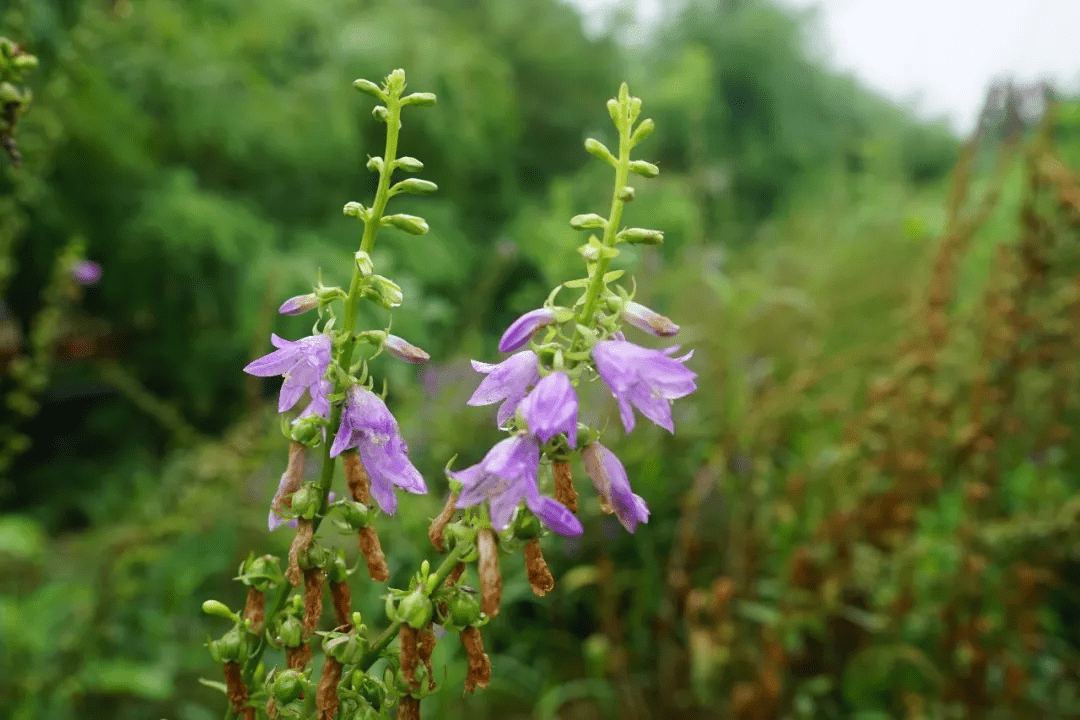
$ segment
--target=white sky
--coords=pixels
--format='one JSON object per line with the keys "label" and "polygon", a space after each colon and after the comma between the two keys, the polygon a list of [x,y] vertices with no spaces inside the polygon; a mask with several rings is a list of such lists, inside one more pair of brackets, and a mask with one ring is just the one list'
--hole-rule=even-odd
{"label": "white sky", "polygon": [[[893,99],[914,106],[923,117],[947,116],[955,129],[965,133],[972,129],[987,86],[997,77],[1010,76],[1024,82],[1046,79],[1074,89],[1080,80],[1080,0],[781,0],[784,4],[800,8],[819,8],[819,18],[832,67],[853,73],[867,85]],[[595,28],[603,10],[626,4],[626,0],[569,0],[592,16],[590,26]],[[646,23],[657,16],[663,0],[638,0],[638,17]]]}

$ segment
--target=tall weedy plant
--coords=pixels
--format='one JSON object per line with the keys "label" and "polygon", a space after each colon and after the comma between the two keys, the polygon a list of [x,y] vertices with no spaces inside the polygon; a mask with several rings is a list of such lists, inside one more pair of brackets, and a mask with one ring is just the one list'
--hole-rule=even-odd
{"label": "tall weedy plant", "polygon": [[[620,243],[661,243],[661,231],[620,227],[623,210],[634,196],[629,174],[655,177],[657,166],[630,158],[631,149],[653,132],[652,120],[637,121],[642,103],[623,87],[607,105],[620,137],[617,154],[590,138],[585,149],[614,168],[615,186],[608,216],[580,215],[570,220],[573,228],[600,231],[579,248],[586,262],[586,276],[556,286],[542,307],[520,317],[502,335],[499,351],[514,354],[499,364],[473,363],[484,376],[469,405],[499,404],[497,423],[508,434],[477,464],[459,471],[447,470],[452,494],[429,529],[429,540],[444,557],[435,569],[425,560],[406,588],[389,588],[385,599],[389,625],[380,633],[372,633],[350,606],[349,568],[342,550],[323,547],[315,533],[326,517],[355,533],[371,580],[384,583],[390,576],[374,524],[379,514],[393,515],[397,506],[396,489],[425,494],[427,484],[411,462],[395,418],[375,390],[367,360],[384,351],[406,362],[427,362],[428,354],[385,330],[357,330],[357,307],[365,299],[391,311],[403,302],[401,288],[376,272],[370,257],[379,229],[389,225],[417,235],[429,229],[422,217],[383,213],[394,194],[435,192],[435,184],[412,177],[393,184],[393,171],[419,172],[421,161],[396,155],[403,108],[435,104],[432,93],[405,94],[405,72],[396,69],[380,86],[361,79],[354,86],[379,101],[373,115],[388,126],[385,153],[367,164],[381,178],[371,207],[349,202],[344,212],[363,221],[364,230],[349,291],[318,285],[312,293],[287,300],[279,310],[286,315],[318,310],[311,336],[294,341],[271,336],[277,350],[249,364],[244,371],[259,376],[284,375],[278,411],[289,414],[307,394],[306,408],[282,424],[290,443],[287,466],[269,512],[269,529],[287,525],[297,531],[286,559],[253,556],[241,566],[239,579],[249,587],[244,609],[238,614],[213,599],[203,604],[206,612],[232,621],[234,626],[209,648],[223,666],[230,717],[347,718],[419,718],[419,700],[436,689],[431,661],[437,626],[458,633],[469,660],[465,691],[488,685],[491,669],[478,628],[499,613],[501,592],[498,552],[525,552],[529,584],[539,597],[555,586],[541,551],[540,538],[549,531],[569,536],[582,533],[571,469],[571,457],[579,452],[606,512],[614,513],[630,533],[649,518],[646,500],[633,493],[620,460],[599,442],[603,432],[578,421],[577,387],[600,378],[612,390],[626,431],[634,428],[635,410],[672,432],[671,400],[693,392],[695,375],[672,350],[649,350],[625,340],[623,322],[664,338],[678,333],[676,324],[633,301],[631,292],[615,284],[624,272],[608,270]],[[284,648],[287,667],[267,671],[261,660],[267,647]],[[318,680],[312,676],[310,643],[317,634],[326,657]],[[327,584],[335,621],[334,630],[318,632]],[[314,482],[304,482],[304,464],[311,453],[321,454],[321,472]],[[338,499],[331,489],[338,458],[342,465],[349,495]],[[470,564],[479,575],[480,600],[461,583]],[[555,303],[562,290],[578,295],[569,305]],[[371,672],[384,659],[383,673]]]}

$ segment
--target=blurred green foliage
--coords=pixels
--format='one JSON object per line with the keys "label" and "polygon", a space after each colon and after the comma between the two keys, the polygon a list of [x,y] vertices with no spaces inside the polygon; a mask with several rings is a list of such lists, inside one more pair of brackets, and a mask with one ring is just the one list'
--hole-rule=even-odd
{"label": "blurred green foliage", "polygon": [[[499,332],[580,262],[566,219],[603,201],[609,179],[581,149],[586,134],[607,140],[604,101],[627,78],[659,127],[651,139],[664,173],[628,207],[629,221],[664,229],[666,246],[618,259],[637,266],[640,299],[682,323],[681,343],[694,348],[701,391],[676,407],[677,437],[652,429],[617,448],[653,517],[631,537],[590,500],[581,504],[586,536],[545,547],[558,587],[542,601],[531,597],[522,569],[507,563],[503,613],[483,631],[495,671],[490,689],[464,700],[448,689],[423,702],[426,717],[452,718],[947,717],[954,701],[992,717],[1075,717],[1077,700],[1076,447],[1063,437],[1044,442],[1037,430],[1076,425],[1076,382],[1052,358],[1021,374],[1002,363],[1016,347],[983,340],[987,299],[1013,276],[994,263],[1035,227],[1057,290],[1074,277],[1075,221],[1044,194],[1059,186],[1016,159],[992,173],[1000,134],[985,134],[968,176],[946,188],[960,145],[943,126],[920,122],[816,62],[802,20],[768,0],[692,1],[672,7],[650,41],[632,51],[584,33],[577,12],[556,0],[453,2],[445,0],[272,0],[251,4],[211,0],[13,0],[0,11],[0,30],[38,55],[34,104],[18,126],[23,168],[0,163],[0,234],[14,271],[4,295],[4,322],[25,329],[37,314],[58,253],[78,236],[105,273],[68,317],[39,413],[19,428],[32,439],[0,498],[0,717],[205,719],[220,716],[222,698],[196,680],[214,674],[198,604],[208,595],[239,605],[230,575],[249,550],[288,542],[263,531],[267,502],[284,461],[284,444],[261,398],[270,391],[238,370],[266,348],[269,331],[295,338],[309,320],[275,316],[281,299],[307,290],[319,271],[338,285],[359,237],[339,207],[371,192],[366,156],[378,152],[380,127],[359,112],[351,81],[405,67],[414,86],[437,92],[440,104],[406,123],[402,134],[441,191],[423,203],[431,234],[378,248],[411,299],[394,329],[437,359],[422,371],[387,364],[397,416],[434,495],[409,501],[383,532],[392,570],[401,575],[428,555],[424,527],[439,508],[446,459],[476,460],[496,436],[489,413],[463,410],[476,379],[465,358],[491,360]],[[919,414],[892,405],[885,412],[890,441],[859,432],[880,378],[905,378],[905,349],[933,325],[920,311],[941,273],[941,248],[987,192],[997,195],[975,233],[949,255],[949,348],[931,384],[950,400],[953,440],[987,363],[1016,388],[1004,407],[1029,435],[989,434],[1002,447],[941,475],[942,487],[902,499],[911,523],[883,550],[868,514],[906,477],[881,458],[893,441],[921,442]],[[1025,310],[1045,332],[1019,333],[1019,343],[1073,342],[1068,306],[1046,297]],[[1080,159],[1076,103],[1061,107],[1053,154],[1074,168]],[[435,653],[449,689],[463,680],[456,643],[446,641]],[[963,704],[968,690],[981,652],[990,707]],[[360,586],[353,599],[374,625],[382,616],[374,588]],[[968,507],[975,483],[990,487],[990,509]],[[935,467],[949,457],[949,443],[922,448]],[[889,615],[907,590],[912,608]]]}

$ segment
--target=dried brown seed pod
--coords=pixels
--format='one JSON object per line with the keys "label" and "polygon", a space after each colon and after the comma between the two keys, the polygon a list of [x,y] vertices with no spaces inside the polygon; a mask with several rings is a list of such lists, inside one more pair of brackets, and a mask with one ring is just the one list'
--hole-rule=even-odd
{"label": "dried brown seed pod", "polygon": [[498,552],[496,536],[493,530],[489,528],[483,528],[478,531],[477,538],[478,556],[478,569],[480,578],[483,612],[490,617],[494,617],[498,614],[501,601],[502,581],[498,561]]}
{"label": "dried brown seed pod", "polygon": [[525,547],[526,570],[531,589],[537,597],[542,597],[554,588],[554,581],[542,553],[539,538],[531,538]]}

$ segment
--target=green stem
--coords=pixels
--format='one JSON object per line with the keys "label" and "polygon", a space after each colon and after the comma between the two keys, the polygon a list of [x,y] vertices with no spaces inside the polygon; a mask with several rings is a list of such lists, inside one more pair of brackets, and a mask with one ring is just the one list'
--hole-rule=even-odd
{"label": "green stem", "polygon": [[[399,97],[393,96],[388,99],[387,134],[384,155],[384,163],[373,205],[366,219],[360,249],[369,253],[373,250],[377,233],[380,228],[382,215],[390,198],[389,191],[401,125],[400,118],[402,105]],[[320,511],[315,515],[313,532],[317,530],[327,509],[329,493],[337,463],[330,456],[330,450],[341,419],[342,410],[340,405],[335,404],[332,410],[326,439],[323,444],[322,469],[318,484],[321,496]],[[344,327],[351,333],[355,327],[359,303],[363,291],[364,277],[355,267],[349,293],[345,301]],[[268,644],[263,635],[244,666],[243,675],[245,683],[251,688],[255,670]],[[336,361],[346,372],[351,364],[356,345],[355,335],[350,335],[339,351]],[[267,618],[276,617],[284,608],[289,596],[290,586],[286,584],[279,589]],[[343,389],[335,382],[334,394],[340,393]]]}
{"label": "green stem", "polygon": [[[390,644],[397,635],[402,624],[400,620],[395,620],[372,644],[355,666],[365,673],[378,660],[381,654]],[[440,588],[469,549],[465,544],[459,544],[448,554],[434,574],[436,581],[432,586],[436,592]],[[430,596],[425,590],[425,595]]]}
{"label": "green stem", "polygon": [[[616,235],[618,231],[625,202],[620,198],[628,178],[630,158],[630,125],[628,119],[620,129],[619,154],[616,170],[615,184],[609,216],[602,239],[603,245],[607,248],[614,247]],[[582,308],[576,319],[577,324],[585,325],[590,322],[605,284],[604,278],[610,264],[610,257],[603,256],[597,261],[593,271]]]}
{"label": "green stem", "polygon": [[[382,216],[389,199],[389,191],[401,125],[400,116],[402,108],[399,97],[393,96],[387,100],[387,132],[382,169],[374,202],[366,219],[360,250],[369,253],[373,250],[377,233],[380,228]],[[358,308],[364,285],[364,276],[355,268],[349,292],[345,302],[344,328],[351,334],[340,349],[337,360],[338,366],[347,371],[351,364],[356,345],[356,338],[352,333],[355,327]],[[315,517],[315,531],[326,510],[335,464],[330,457],[330,447],[341,417],[341,406],[335,405],[332,412],[328,436],[324,445],[322,474],[318,483],[322,498],[321,510]],[[335,394],[342,391],[335,383]]]}

